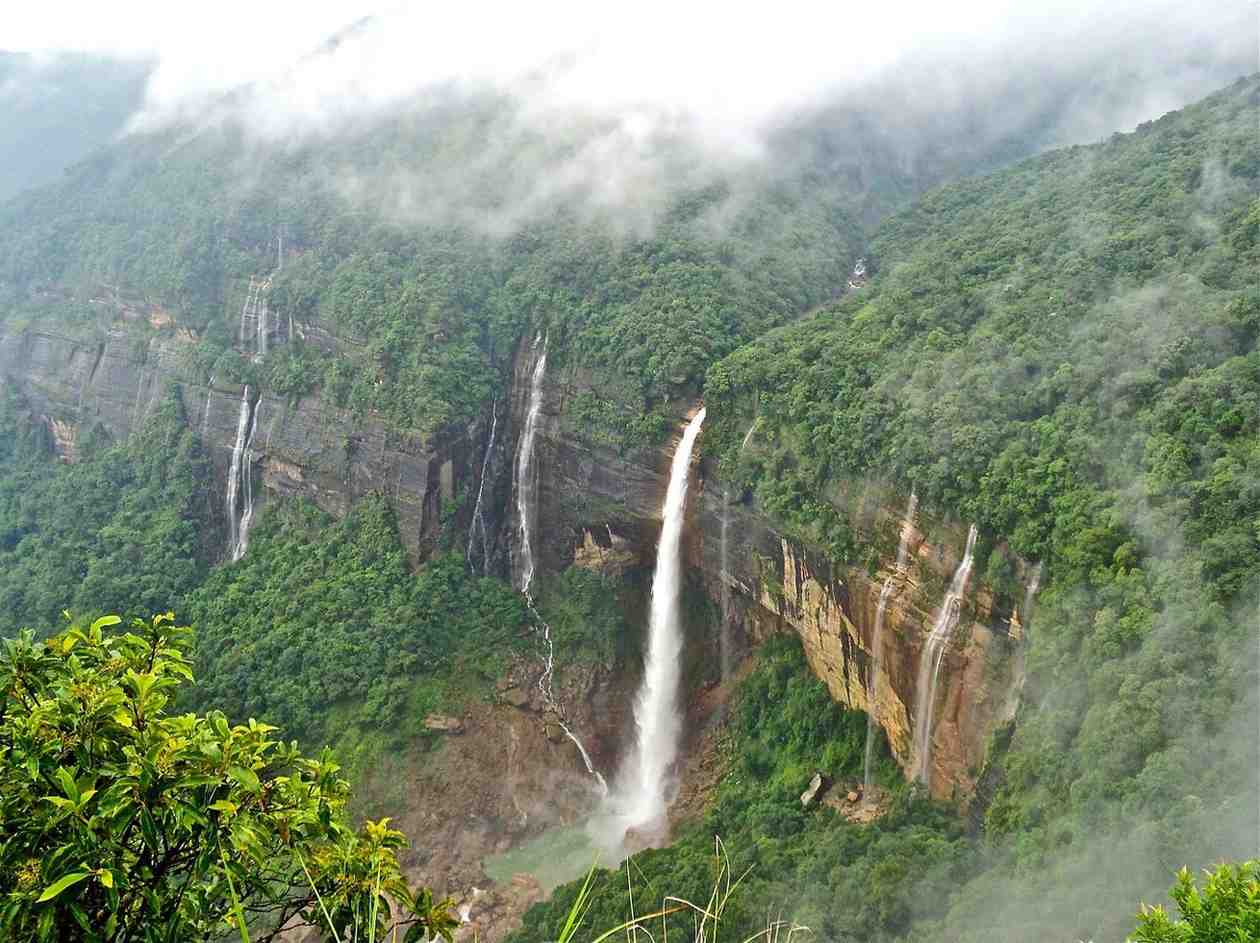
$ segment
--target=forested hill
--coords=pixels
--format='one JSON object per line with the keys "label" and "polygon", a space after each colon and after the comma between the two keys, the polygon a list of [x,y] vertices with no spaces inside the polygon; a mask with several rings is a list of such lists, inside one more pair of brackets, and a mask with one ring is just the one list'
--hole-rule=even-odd
{"label": "forested hill", "polygon": [[[1252,76],[1197,104],[1092,147],[1067,149],[934,192],[882,226],[872,246],[879,277],[861,295],[746,346],[708,371],[709,445],[724,452],[723,467],[807,537],[863,555],[868,548],[819,524],[818,499],[846,480],[881,476],[1010,544],[980,547],[976,566],[995,587],[1013,592],[1011,554],[1043,562],[1047,576],[1032,621],[1024,702],[1009,743],[1000,740],[985,779],[992,791],[984,822],[985,844],[1004,849],[989,873],[958,891],[945,939],[1010,939],[1013,926],[1064,927],[1064,912],[1079,912],[1082,928],[1174,859],[1198,862],[1255,851],[1256,709],[1255,617],[1260,573],[1260,169],[1260,78]],[[756,446],[739,455],[740,437],[757,416]]]}
{"label": "forested hill", "polygon": [[64,169],[81,160],[95,149],[111,143],[141,102],[150,67],[149,63],[80,54],[20,54],[0,51],[0,124],[6,131],[0,139],[0,200],[8,199],[24,189],[55,181]]}
{"label": "forested hill", "polygon": [[[890,81],[826,108],[798,116],[771,136],[765,160],[714,159],[685,138],[653,141],[651,152],[602,163],[602,149],[629,147],[611,123],[590,117],[541,132],[522,116],[520,102],[488,95],[427,98],[387,116],[358,118],[328,133],[281,134],[253,125],[231,95],[198,122],[128,136],[103,148],[51,186],[24,194],[0,207],[0,319],[12,326],[33,323],[90,336],[101,329],[101,301],[157,307],[200,337],[203,372],[297,396],[321,387],[335,403],[377,413],[397,429],[425,434],[476,414],[499,386],[509,353],[521,335],[550,330],[552,357],[596,369],[632,421],[622,440],[659,436],[662,426],[654,409],[674,397],[697,394],[707,366],[761,333],[837,296],[865,243],[869,225],[928,186],[1030,154],[1065,131],[1058,97],[1029,95],[1009,83],[983,89],[983,96],[924,116],[909,108],[907,83]],[[298,344],[283,345],[252,369],[229,353],[250,277],[271,276],[270,310],[339,342],[332,359]],[[1056,75],[1051,85],[1071,89],[1068,77]],[[984,121],[985,101],[1000,118]],[[1009,100],[1026,102],[1013,116]]]}

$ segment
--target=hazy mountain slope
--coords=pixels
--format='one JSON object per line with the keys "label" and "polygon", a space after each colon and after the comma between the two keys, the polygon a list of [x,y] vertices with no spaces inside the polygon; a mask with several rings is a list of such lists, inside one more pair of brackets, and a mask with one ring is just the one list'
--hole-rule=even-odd
{"label": "hazy mountain slope", "polygon": [[6,130],[0,141],[0,202],[24,189],[55,181],[63,170],[121,133],[129,117],[140,108],[150,67],[145,63],[76,54],[34,55],[0,52],[0,126]]}

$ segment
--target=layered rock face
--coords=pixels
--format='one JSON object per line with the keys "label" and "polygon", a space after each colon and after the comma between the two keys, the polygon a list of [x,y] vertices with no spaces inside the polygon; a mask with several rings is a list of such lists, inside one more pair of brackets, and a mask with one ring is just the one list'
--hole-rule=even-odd
{"label": "layered rock face", "polygon": [[[258,416],[250,469],[256,495],[303,495],[331,514],[343,515],[357,497],[373,491],[389,495],[397,511],[402,538],[413,559],[421,560],[431,552],[441,527],[442,505],[475,485],[483,431],[481,421],[426,442],[399,437],[373,418],[360,419],[312,394],[294,403],[265,391],[259,396],[250,392]],[[95,425],[116,441],[125,439],[145,421],[173,388],[178,392],[190,428],[200,433],[215,468],[217,493],[226,493],[225,483],[237,438],[243,391],[238,384],[207,385],[190,366],[196,338],[187,331],[164,329],[142,340],[121,321],[109,326],[103,340],[88,342],[49,330],[24,330],[0,334],[0,375],[21,390],[35,415],[43,419],[62,458],[74,460],[80,435]]]}

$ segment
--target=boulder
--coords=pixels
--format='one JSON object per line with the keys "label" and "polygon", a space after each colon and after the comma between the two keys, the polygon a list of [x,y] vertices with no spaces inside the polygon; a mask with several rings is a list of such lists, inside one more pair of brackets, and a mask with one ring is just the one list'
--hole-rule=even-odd
{"label": "boulder", "polygon": [[518,686],[513,686],[502,692],[502,697],[505,702],[517,708],[524,708],[528,706],[530,702],[530,693]]}
{"label": "boulder", "polygon": [[439,714],[429,714],[422,720],[425,730],[449,734],[461,734],[465,731],[463,721],[458,718]]}
{"label": "boulder", "polygon": [[831,785],[831,780],[820,771],[816,771],[808,787],[801,795],[801,805],[808,809],[818,801]]}

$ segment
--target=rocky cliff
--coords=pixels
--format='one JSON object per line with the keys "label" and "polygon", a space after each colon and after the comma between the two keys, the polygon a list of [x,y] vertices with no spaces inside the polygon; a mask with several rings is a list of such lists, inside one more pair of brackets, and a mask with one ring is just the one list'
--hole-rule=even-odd
{"label": "rocky cliff", "polygon": [[[883,550],[873,571],[836,564],[820,550],[792,537],[742,494],[730,495],[711,463],[704,460],[701,440],[688,510],[687,553],[691,578],[719,610],[727,599],[734,645],[745,648],[775,631],[793,631],[801,638],[810,664],[838,702],[857,710],[873,711],[901,768],[909,771],[914,760],[912,743],[919,657],[966,541],[965,523],[933,519],[930,538],[918,527],[909,534],[910,563],[895,581],[885,618],[879,659],[873,658],[875,616],[883,579],[896,571],[895,554],[906,498],[869,483],[857,501],[860,530]],[[544,566],[556,570],[571,565],[651,572],[672,451],[683,426],[665,446],[627,455],[591,443],[567,416],[566,403],[590,381],[580,370],[570,370],[548,379],[538,452],[542,476],[539,518]],[[997,608],[992,591],[973,577],[963,601],[962,617],[945,654],[933,731],[931,790],[936,797],[967,800],[983,765],[990,732],[1013,717],[1022,675],[1022,653],[1017,614]],[[720,672],[716,637],[707,641],[709,678]],[[868,681],[877,662],[874,705],[869,704]],[[723,569],[722,532],[728,539]]]}
{"label": "rocky cliff", "polygon": [[[245,391],[237,383],[209,383],[193,365],[198,338],[166,321],[153,330],[140,330],[122,318],[109,322],[88,339],[47,329],[8,330],[0,334],[0,375],[22,393],[34,414],[47,424],[60,456],[73,461],[81,438],[89,431],[124,440],[152,413],[165,395],[179,396],[189,426],[200,433],[215,468],[217,492],[222,495],[236,442]],[[313,395],[294,401],[265,392],[250,391],[250,406],[258,415],[250,472],[256,495],[303,495],[330,513],[343,514],[358,496],[375,491],[390,496],[397,510],[403,541],[415,560],[423,559],[433,549],[443,522],[443,508],[474,487],[484,430],[480,421],[427,442],[397,434],[372,417],[360,418]]]}
{"label": "rocky cliff", "polygon": [[[480,563],[507,576],[514,547],[510,503],[513,454],[528,391],[527,351],[521,350],[509,395],[475,422],[422,442],[310,395],[293,402],[266,392],[249,395],[258,422],[250,474],[260,495],[304,495],[329,512],[342,515],[359,495],[377,491],[393,498],[405,544],[416,561],[431,553],[445,525],[456,531],[467,524],[484,466],[488,542]],[[730,496],[703,454],[702,439],[688,512],[687,549],[692,589],[708,596],[716,610],[727,599],[734,645],[746,647],[773,631],[794,631],[801,637],[810,663],[839,703],[867,711],[876,605],[884,578],[895,569],[892,548],[882,553],[873,572],[837,565],[818,549],[795,539],[741,495]],[[123,312],[88,340],[46,329],[11,330],[0,335],[0,375],[16,386],[47,425],[61,455],[72,461],[85,430],[96,429],[115,439],[127,437],[171,391],[180,398],[189,425],[200,432],[213,461],[221,495],[238,436],[244,391],[236,384],[208,384],[193,366],[197,338],[163,317],[139,329]],[[567,402],[593,382],[582,370],[561,368],[546,380],[537,455],[539,474],[539,557],[542,568],[557,571],[574,564],[613,572],[645,584],[652,567],[673,442],[627,455],[593,443],[568,417]],[[969,795],[981,767],[990,732],[1013,715],[1022,668],[1021,646],[988,589],[974,579],[963,602],[964,617],[946,654],[934,734],[932,792],[940,797]],[[930,539],[917,529],[911,537],[911,564],[897,580],[886,615],[873,710],[901,767],[910,769],[918,663],[923,643],[964,544],[965,525],[935,520]],[[895,548],[905,499],[870,486],[860,502],[863,529],[881,547]],[[622,731],[597,721],[584,704],[568,707],[589,720],[601,767],[611,767]],[[699,640],[700,672],[711,679],[720,672],[715,635]],[[500,419],[494,449],[483,465],[493,409]],[[727,540],[725,569],[721,544],[725,517]]]}

